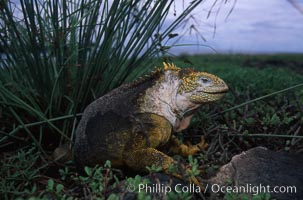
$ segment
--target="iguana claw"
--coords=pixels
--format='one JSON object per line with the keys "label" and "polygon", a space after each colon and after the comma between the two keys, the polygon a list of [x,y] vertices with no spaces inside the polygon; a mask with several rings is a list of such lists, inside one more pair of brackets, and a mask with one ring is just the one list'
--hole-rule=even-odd
{"label": "iguana claw", "polygon": [[201,141],[197,144],[193,145],[189,142],[185,143],[187,144],[182,144],[177,138],[173,138],[174,145],[170,148],[170,152],[174,153],[179,154],[184,157],[186,157],[190,155],[193,155],[199,152],[203,149],[206,149],[208,146],[207,142],[206,144],[205,141],[204,136],[201,136]]}

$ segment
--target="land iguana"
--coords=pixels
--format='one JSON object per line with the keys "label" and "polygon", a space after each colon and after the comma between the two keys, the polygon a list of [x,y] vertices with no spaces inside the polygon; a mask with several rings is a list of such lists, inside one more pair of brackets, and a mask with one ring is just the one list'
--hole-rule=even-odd
{"label": "land iguana", "polygon": [[78,167],[91,166],[103,163],[109,159],[114,167],[119,167],[126,166],[134,170],[141,171],[146,171],[146,167],[154,165],[161,167],[164,172],[168,173],[169,166],[175,162],[173,158],[158,150],[162,146],[169,142],[172,144],[170,149],[172,153],[179,154],[183,156],[191,155],[199,151],[204,142],[194,145],[185,145],[178,141],[176,137],[171,134],[174,132],[178,132],[188,127],[191,118],[195,111],[202,105],[219,99],[227,92],[228,88],[224,81],[217,77],[209,73],[196,71],[190,68],[181,69],[172,64],[164,63],[164,68],[154,70],[151,74],[132,83],[123,85],[117,88],[88,105],[77,128],[73,151],[74,161]]}

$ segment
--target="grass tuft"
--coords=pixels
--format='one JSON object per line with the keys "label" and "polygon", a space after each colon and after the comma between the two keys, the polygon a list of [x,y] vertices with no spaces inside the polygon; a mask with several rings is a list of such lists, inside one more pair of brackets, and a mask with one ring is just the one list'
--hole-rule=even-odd
{"label": "grass tuft", "polygon": [[164,22],[174,1],[132,1],[106,0],[60,1],[50,0],[46,1],[30,0],[23,0],[19,2],[3,1],[0,7],[0,46],[6,59],[0,59],[0,88],[1,132],[3,136],[0,141],[0,147],[13,148],[10,141],[17,138],[20,146],[34,142],[39,149],[52,149],[59,144],[70,141],[79,115],[90,102],[109,91],[143,73],[154,65],[154,57],[164,53],[162,44],[167,42],[175,29],[201,1],[192,1],[184,10],[169,26],[164,26]]}

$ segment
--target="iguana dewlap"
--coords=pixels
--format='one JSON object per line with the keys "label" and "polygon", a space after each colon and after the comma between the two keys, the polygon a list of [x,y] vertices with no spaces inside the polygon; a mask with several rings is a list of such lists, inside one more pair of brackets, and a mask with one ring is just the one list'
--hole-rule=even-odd
{"label": "iguana dewlap", "polygon": [[74,160],[78,166],[90,166],[98,164],[102,164],[109,159],[114,167],[127,166],[134,170],[145,171],[147,166],[155,165],[160,167],[166,172],[168,168],[174,161],[171,157],[157,150],[171,140],[171,148],[173,152],[186,156],[195,153],[199,150],[198,145],[193,145],[187,146],[179,142],[171,133],[182,130],[188,127],[191,118],[195,110],[200,106],[206,103],[220,99],[228,89],[227,85],[218,77],[208,73],[203,72],[199,72],[189,68],[181,69],[172,64],[168,64],[164,63],[164,69],[158,69],[149,75],[130,84],[123,85],[105,95],[91,103],[85,110],[81,120],[77,128],[75,141],[73,149]]}

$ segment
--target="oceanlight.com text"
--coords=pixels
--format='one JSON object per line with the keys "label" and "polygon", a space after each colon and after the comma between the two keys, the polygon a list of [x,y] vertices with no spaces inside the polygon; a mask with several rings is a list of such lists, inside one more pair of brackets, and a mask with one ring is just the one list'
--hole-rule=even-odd
{"label": "oceanlight.com text", "polygon": [[257,195],[261,193],[295,193],[298,191],[297,190],[296,186],[279,186],[261,185],[263,184],[255,185],[249,184],[237,186],[222,186],[218,184],[207,184],[205,188],[205,192],[206,191],[210,190],[212,193],[249,193],[253,195]]}

